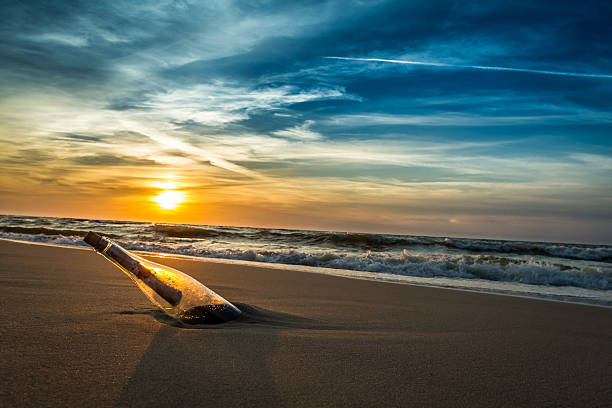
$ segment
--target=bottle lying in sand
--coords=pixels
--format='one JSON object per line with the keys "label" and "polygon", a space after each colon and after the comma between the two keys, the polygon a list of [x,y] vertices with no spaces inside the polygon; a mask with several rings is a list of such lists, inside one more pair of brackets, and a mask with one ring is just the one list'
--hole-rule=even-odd
{"label": "bottle lying in sand", "polygon": [[89,232],[84,240],[129,276],[150,300],[170,316],[188,324],[212,324],[225,322],[237,318],[241,312],[232,304],[193,278],[175,269],[146,260],[126,250],[117,244],[93,232]]}

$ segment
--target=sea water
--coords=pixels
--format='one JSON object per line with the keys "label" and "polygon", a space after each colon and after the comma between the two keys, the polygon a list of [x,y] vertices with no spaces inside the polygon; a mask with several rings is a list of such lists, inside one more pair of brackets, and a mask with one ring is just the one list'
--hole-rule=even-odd
{"label": "sea water", "polygon": [[82,239],[90,229],[115,240],[129,250],[168,254],[276,267],[280,265],[304,271],[356,278],[549,298],[553,299],[612,306],[612,246],[461,238],[278,229],[202,225],[164,224],[86,219],[40,217],[0,215],[0,238],[75,246],[86,246]]}

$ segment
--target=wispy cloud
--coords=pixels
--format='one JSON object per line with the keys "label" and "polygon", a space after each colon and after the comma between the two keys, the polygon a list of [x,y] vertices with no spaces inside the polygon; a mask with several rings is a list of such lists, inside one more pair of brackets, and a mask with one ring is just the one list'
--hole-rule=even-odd
{"label": "wispy cloud", "polygon": [[50,32],[48,33],[38,34],[36,35],[26,36],[27,39],[38,42],[47,43],[54,43],[58,44],[71,46],[78,47],[86,46],[88,42],[87,38],[82,36],[78,36],[70,34],[60,33],[54,33]]}
{"label": "wispy cloud", "polygon": [[320,100],[340,100],[348,98],[344,89],[338,86],[318,86],[307,88],[302,88],[292,85],[250,87],[237,84],[215,81],[215,82],[187,87],[176,87],[166,92],[158,92],[147,96],[145,100],[133,104],[132,108],[151,110],[173,121],[194,121],[209,125],[220,125],[241,120],[247,119],[250,114],[258,111],[279,109],[288,105]]}
{"label": "wispy cloud", "polygon": [[273,132],[274,135],[286,138],[298,140],[317,140],[322,138],[322,134],[310,130],[310,128],[315,122],[311,120],[308,120],[301,125],[290,128],[283,130]]}
{"label": "wispy cloud", "polygon": [[368,62],[377,62],[399,64],[424,66],[429,67],[467,69],[502,71],[520,72],[549,75],[580,77],[600,78],[605,79],[612,79],[612,74],[585,73],[561,71],[533,69],[512,67],[493,66],[473,65],[452,64],[429,62],[401,60],[391,59],[371,58],[347,57],[331,56],[324,57],[328,59]]}

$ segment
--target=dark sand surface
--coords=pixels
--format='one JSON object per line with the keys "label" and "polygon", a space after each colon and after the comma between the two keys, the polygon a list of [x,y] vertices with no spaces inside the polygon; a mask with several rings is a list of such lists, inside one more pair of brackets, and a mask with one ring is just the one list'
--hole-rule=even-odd
{"label": "dark sand surface", "polygon": [[187,272],[245,310],[242,320],[201,330],[175,327],[158,313],[127,277],[105,259],[91,251],[49,247],[0,241],[0,382],[0,406],[72,406],[76,407],[115,406],[265,407],[272,406],[449,406],[490,407],[543,406],[612,407],[612,309],[606,308],[468,292],[348,279],[300,272],[171,259],[155,260]]}

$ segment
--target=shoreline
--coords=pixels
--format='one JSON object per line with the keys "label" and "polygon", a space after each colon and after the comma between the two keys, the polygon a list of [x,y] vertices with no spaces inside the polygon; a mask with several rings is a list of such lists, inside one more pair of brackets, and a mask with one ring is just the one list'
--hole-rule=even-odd
{"label": "shoreline", "polygon": [[1,346],[0,405],[11,406],[182,406],[267,407],[271,406],[312,407],[364,406],[606,406],[612,401],[611,378],[612,309],[584,305],[412,285],[402,285],[281,269],[167,258],[162,262],[192,276],[243,310],[243,318],[215,326],[187,328],[174,326],[119,269],[92,251],[0,241],[0,320]]}
{"label": "shoreline", "polygon": [[[142,256],[160,259],[180,259],[198,262],[240,265],[258,268],[266,268],[334,276],[350,279],[355,279],[421,287],[430,287],[444,289],[523,298],[607,308],[612,308],[612,293],[609,300],[593,301],[577,295],[565,294],[566,295],[534,293],[527,290],[538,288],[542,290],[548,288],[558,289],[565,288],[578,291],[595,291],[594,289],[586,289],[574,287],[563,287],[525,284],[517,282],[495,281],[489,281],[478,279],[466,279],[439,277],[424,277],[397,275],[388,273],[359,271],[355,270],[318,267],[302,265],[252,261],[224,258],[213,258],[160,252],[132,251]],[[33,241],[24,241],[0,237],[0,241],[4,241],[30,245],[35,245],[91,251],[90,247],[84,247]],[[503,286],[514,286],[514,288],[503,288]],[[596,291],[606,295],[607,291]],[[474,288],[475,284],[482,284]],[[516,289],[524,289],[522,292]],[[462,286],[452,286],[462,284]]]}

